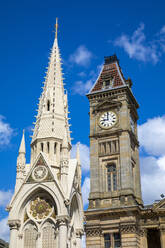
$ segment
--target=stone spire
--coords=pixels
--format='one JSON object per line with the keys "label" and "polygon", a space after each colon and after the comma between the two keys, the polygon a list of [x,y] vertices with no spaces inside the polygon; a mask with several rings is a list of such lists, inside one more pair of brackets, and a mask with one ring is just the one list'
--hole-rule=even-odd
{"label": "stone spire", "polygon": [[25,144],[24,130],[23,129],[23,133],[21,142],[19,150],[19,154],[24,153],[25,154],[26,153]]}
{"label": "stone spire", "polygon": [[[61,60],[60,53],[58,45],[57,36],[57,30],[58,24],[56,20],[56,31],[54,43],[51,51],[48,68],[46,74],[45,80],[42,93],[39,99],[39,104],[38,111],[37,115],[33,134],[32,139],[31,146],[35,152],[35,158],[37,153],[38,155],[40,145],[37,146],[38,140],[42,140],[47,143],[50,139],[55,141],[57,140],[62,146],[65,130],[66,130],[68,142],[71,143],[69,127],[68,120],[68,111],[67,94],[64,89],[63,81],[63,77],[61,65]],[[45,146],[45,142],[44,144],[43,148]],[[44,153],[43,149],[42,150]]]}
{"label": "stone spire", "polygon": [[77,147],[76,158],[79,166],[81,164],[80,159],[80,150],[79,145],[80,147],[80,142],[77,143]]}
{"label": "stone spire", "polygon": [[78,173],[79,187],[80,191],[81,189],[81,173],[82,175],[81,171],[81,167],[80,154],[80,142],[78,142],[77,145],[76,160],[77,158],[78,168],[77,166]]}
{"label": "stone spire", "polygon": [[25,167],[26,163],[25,152],[26,154],[25,147],[25,142],[24,131],[23,129],[23,133],[21,142],[19,150],[19,154],[17,158],[17,168],[16,183],[15,190],[17,191],[20,187],[24,179],[26,172]]}

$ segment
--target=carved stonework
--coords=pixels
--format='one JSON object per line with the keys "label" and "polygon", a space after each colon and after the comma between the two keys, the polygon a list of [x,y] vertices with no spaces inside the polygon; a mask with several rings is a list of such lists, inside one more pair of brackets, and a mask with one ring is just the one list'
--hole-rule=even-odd
{"label": "carved stonework", "polygon": [[10,228],[10,230],[14,229],[19,230],[20,225],[20,223],[21,225],[20,220],[10,220],[9,219],[8,224]]}
{"label": "carved stonework", "polygon": [[62,225],[67,225],[69,221],[69,220],[68,216],[57,216],[57,220],[56,218],[57,222],[57,223],[60,227]]}
{"label": "carved stonework", "polygon": [[70,200],[69,199],[65,199],[64,202],[64,203],[67,208],[70,204]]}
{"label": "carved stonework", "polygon": [[145,228],[141,228],[139,231],[139,235],[142,237],[147,236],[147,229]]}
{"label": "carved stonework", "polygon": [[73,186],[75,189],[77,191],[79,187],[79,180],[77,174],[74,179]]}
{"label": "carved stonework", "polygon": [[29,218],[26,211],[25,210],[24,218],[24,222],[26,222]]}
{"label": "carved stonework", "polygon": [[95,228],[91,229],[86,229],[86,236],[89,237],[101,236],[102,234],[102,230],[99,228]]}
{"label": "carved stonework", "polygon": [[35,182],[39,182],[43,181],[41,182],[52,181],[53,179],[53,178],[50,172],[47,168],[46,166],[40,165],[36,165],[36,166],[33,171],[30,175],[27,181],[28,182],[32,183]]}
{"label": "carved stonework", "polygon": [[33,170],[32,175],[33,179],[37,181],[41,181],[45,179],[47,177],[48,173],[48,171],[46,167],[44,166],[38,166]]}
{"label": "carved stonework", "polygon": [[69,163],[68,159],[64,159],[66,160],[62,160],[61,163],[61,167],[68,167]]}
{"label": "carved stonework", "polygon": [[53,207],[49,200],[47,199],[43,199],[39,197],[36,198],[30,202],[29,209],[28,207],[28,212],[35,220],[40,221],[44,219],[50,215],[53,211]]}
{"label": "carved stonework", "polygon": [[77,238],[81,238],[84,233],[85,232],[81,229],[76,229],[76,236]]}
{"label": "carved stonework", "polygon": [[137,227],[134,225],[124,225],[120,226],[120,232],[123,233],[136,233],[137,231]]}
{"label": "carved stonework", "polygon": [[161,227],[160,226],[160,231],[161,233],[165,233],[165,226]]}

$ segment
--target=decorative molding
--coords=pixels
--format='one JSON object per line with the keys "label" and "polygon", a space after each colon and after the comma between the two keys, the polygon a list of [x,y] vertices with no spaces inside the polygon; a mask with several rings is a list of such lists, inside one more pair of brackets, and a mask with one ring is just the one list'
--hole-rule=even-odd
{"label": "decorative molding", "polygon": [[64,202],[64,203],[67,208],[70,204],[70,200],[69,199],[65,199]]}
{"label": "decorative molding", "polygon": [[86,236],[89,237],[101,236],[102,234],[102,232],[101,228],[93,228],[91,229],[86,229],[85,233],[86,231]]}
{"label": "decorative molding", "polygon": [[140,236],[143,237],[147,235],[147,229],[145,228],[140,228],[139,233]]}
{"label": "decorative molding", "polygon": [[61,216],[57,216],[56,221],[57,219],[57,223],[59,226],[63,225],[67,225],[69,221],[69,217],[67,215],[63,215]]}
{"label": "decorative molding", "polygon": [[160,226],[160,232],[164,234],[165,232],[165,226]]}
{"label": "decorative molding", "polygon": [[20,220],[9,220],[8,223],[10,230],[16,229],[17,231],[19,229],[20,225],[21,225]]}
{"label": "decorative molding", "polygon": [[19,239],[22,239],[23,238],[23,234],[21,232],[18,236]]}
{"label": "decorative molding", "polygon": [[123,233],[136,233],[137,231],[137,226],[135,225],[124,225],[120,226],[120,232]]}
{"label": "decorative molding", "polygon": [[81,238],[84,233],[83,229],[76,229],[76,236],[77,238]]}

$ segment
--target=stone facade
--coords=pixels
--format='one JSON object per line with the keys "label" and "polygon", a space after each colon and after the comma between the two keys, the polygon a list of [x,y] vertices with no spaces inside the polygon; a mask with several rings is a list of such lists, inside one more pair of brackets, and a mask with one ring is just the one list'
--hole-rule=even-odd
{"label": "stone facade", "polygon": [[79,152],[79,146],[77,149],[77,155],[75,159],[70,158],[71,143],[68,119],[68,110],[67,95],[64,89],[61,66],[61,61],[57,39],[57,31],[51,54],[47,73],[46,74],[43,91],[39,100],[39,105],[31,143],[31,159],[30,164],[26,163],[25,139],[23,134],[17,161],[17,170],[15,191],[12,199],[8,207],[9,215],[8,223],[10,228],[10,248],[55,248],[53,247],[66,248],[81,247],[81,239],[83,232],[83,207],[81,193],[81,168]]}
{"label": "stone facade", "polygon": [[87,95],[90,105],[90,183],[91,187],[90,190],[88,210],[85,212],[86,220],[85,228],[86,232],[86,247],[89,248],[115,248],[119,247],[126,248],[165,248],[164,225],[165,227],[165,199],[150,206],[144,206],[142,201],[140,177],[139,156],[139,144],[137,134],[137,125],[138,115],[137,110],[139,106],[131,90],[132,82],[130,79],[126,80],[123,75],[116,55],[109,57],[105,57],[105,62],[98,78],[91,90]]}

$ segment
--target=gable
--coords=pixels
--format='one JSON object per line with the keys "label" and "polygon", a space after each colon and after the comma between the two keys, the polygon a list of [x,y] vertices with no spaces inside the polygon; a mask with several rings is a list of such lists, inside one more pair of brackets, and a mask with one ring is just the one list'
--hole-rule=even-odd
{"label": "gable", "polygon": [[118,102],[106,100],[106,101],[99,103],[94,109],[94,111],[104,110],[108,109],[109,110],[110,108],[114,108],[112,109],[119,107],[121,107],[122,103],[118,101]]}
{"label": "gable", "polygon": [[50,169],[45,160],[42,154],[40,154],[37,160],[37,161],[30,171],[30,172],[27,178],[26,183],[33,183],[53,181],[54,179],[54,178],[51,171],[50,170]]}
{"label": "gable", "polygon": [[159,202],[153,206],[153,210],[156,211],[165,211],[165,198],[161,200]]}

